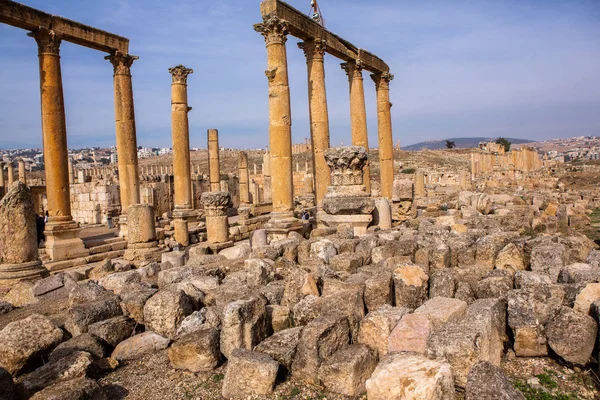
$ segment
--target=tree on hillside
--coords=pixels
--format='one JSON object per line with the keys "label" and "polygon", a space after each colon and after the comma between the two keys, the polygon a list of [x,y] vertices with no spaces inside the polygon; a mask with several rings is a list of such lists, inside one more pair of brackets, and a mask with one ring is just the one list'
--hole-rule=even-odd
{"label": "tree on hillside", "polygon": [[505,151],[505,152],[509,152],[511,146],[511,142],[506,139],[502,137],[499,137],[496,141],[495,143],[503,146]]}
{"label": "tree on hillside", "polygon": [[455,142],[450,140],[446,140],[446,148],[451,149],[456,147],[456,146]]}

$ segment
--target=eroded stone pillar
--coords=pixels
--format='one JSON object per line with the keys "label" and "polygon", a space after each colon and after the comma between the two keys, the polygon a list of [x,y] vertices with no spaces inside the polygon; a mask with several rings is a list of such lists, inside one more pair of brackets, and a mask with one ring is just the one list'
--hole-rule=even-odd
{"label": "eroded stone pillar", "polygon": [[71,185],[75,183],[75,173],[73,165],[71,158],[68,159],[69,178],[69,184]]}
{"label": "eroded stone pillar", "polygon": [[[272,188],[271,165],[271,161],[270,152],[267,150],[263,157],[262,171],[263,175],[263,185],[264,189],[263,194],[265,204],[272,202]],[[254,203],[257,204],[259,200],[255,200]]]}
{"label": "eroded stone pillar", "polygon": [[204,192],[201,196],[201,201],[204,206],[208,241],[212,243],[222,243],[230,241],[228,235],[229,229],[227,213],[227,209],[231,206],[231,197],[229,192]]}
{"label": "eroded stone pillar", "polygon": [[116,51],[112,55],[105,57],[113,65],[114,75],[116,139],[121,207],[121,236],[127,236],[126,219],[129,205],[140,203],[136,131],[133,93],[130,67],[138,57]]}
{"label": "eroded stone pillar", "polygon": [[[340,64],[346,72],[349,80],[351,128],[352,138],[352,145],[362,147],[369,153],[367,124],[366,117],[366,110],[362,71],[362,62],[358,60]],[[368,193],[371,194],[370,173],[370,167],[368,159],[364,168],[364,184]]]}
{"label": "eroded stone pillar", "polygon": [[308,76],[309,112],[310,116],[311,138],[313,157],[313,176],[316,201],[318,207],[321,207],[323,198],[327,192],[327,187],[331,184],[330,171],[325,160],[324,153],[330,146],[328,111],[326,92],[324,62],[324,58],[326,43],[318,38],[314,40],[299,43],[299,47],[304,50],[307,62]]}
{"label": "eroded stone pillar", "polygon": [[19,181],[25,184],[27,184],[26,173],[25,163],[23,159],[21,158],[20,158],[16,161],[18,161],[18,177]]}
{"label": "eroded stone pillar", "polygon": [[220,158],[219,153],[218,130],[216,129],[209,129],[207,133],[208,139],[208,147],[209,169],[209,174],[210,190],[214,192],[220,191]]}
{"label": "eroded stone pillar", "polygon": [[291,127],[292,123],[286,49],[285,45],[289,29],[287,21],[274,16],[263,17],[263,22],[254,26],[255,30],[263,35],[267,50],[267,69],[265,73],[268,79],[269,93],[269,109],[270,113],[269,126],[269,146],[271,154],[272,189],[272,198],[273,210],[267,230],[279,230],[283,235],[283,230],[290,228],[298,222],[293,216],[293,181]]}
{"label": "eroded stone pillar", "polygon": [[68,172],[68,151],[60,59],[59,53],[61,38],[51,30],[42,28],[28,34],[36,40],[38,49],[40,80],[42,127],[46,185],[47,205],[49,217],[46,226],[46,251],[52,261],[78,257],[88,253],[79,237],[79,229],[77,224],[72,220],[70,202],[70,190]]}
{"label": "eroded stone pillar", "polygon": [[14,181],[14,166],[12,161],[10,161],[7,165],[7,166],[8,186],[10,187]]}
{"label": "eroded stone pillar", "polygon": [[0,199],[3,197],[6,192],[6,183],[4,173],[4,162],[0,161]]}
{"label": "eroded stone pillar", "polygon": [[384,73],[372,74],[371,77],[375,83],[377,96],[378,133],[379,155],[380,178],[381,186],[381,196],[391,200],[393,191],[394,171],[394,153],[392,127],[391,112],[391,104],[389,96],[389,84],[394,76],[388,72],[382,72]]}
{"label": "eroded stone pillar", "polygon": [[415,197],[420,197],[425,196],[425,178],[423,172],[419,171],[417,171],[415,175],[414,191]]}
{"label": "eroded stone pillar", "polygon": [[248,168],[248,156],[246,152],[242,151],[239,154],[238,162],[239,174],[239,185],[240,201],[240,205],[246,205],[250,203],[249,177]]}

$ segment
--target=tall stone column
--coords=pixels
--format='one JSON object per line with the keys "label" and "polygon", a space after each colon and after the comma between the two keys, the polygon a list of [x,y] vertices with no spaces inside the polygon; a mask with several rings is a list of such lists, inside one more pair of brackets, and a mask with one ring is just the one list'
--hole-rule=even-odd
{"label": "tall stone column", "polygon": [[172,131],[174,170],[174,210],[173,215],[175,218],[174,224],[175,230],[175,240],[184,246],[189,246],[188,219],[192,210],[190,155],[188,113],[192,108],[188,106],[187,95],[187,77],[194,71],[181,65],[168,69],[172,76],[172,83],[171,87],[172,95]]}
{"label": "tall stone column", "polygon": [[68,161],[69,177],[69,181],[70,185],[74,184],[75,182],[75,173],[73,165],[71,158],[69,158]]}
{"label": "tall stone column", "polygon": [[286,48],[287,35],[289,31],[288,22],[273,16],[264,17],[262,23],[254,25],[254,29],[264,36],[267,50],[267,69],[265,73],[268,79],[270,120],[269,131],[269,147],[271,152],[272,196],[273,211],[267,229],[276,230],[283,234],[283,230],[289,229],[298,222],[293,216],[294,201],[293,196],[292,148],[291,129],[292,124]]}
{"label": "tall stone column", "polygon": [[12,160],[7,164],[8,187],[9,186],[10,187],[14,181],[14,166]]}
{"label": "tall stone column", "polygon": [[[351,126],[352,140],[352,146],[364,147],[369,153],[367,124],[366,117],[366,110],[362,71],[362,62],[358,60],[340,64],[346,72],[349,80]],[[368,159],[364,168],[364,184],[366,187],[367,193],[371,194],[370,173],[370,165]]]}
{"label": "tall stone column", "polygon": [[18,177],[19,181],[25,184],[27,184],[26,174],[25,163],[23,159],[21,158],[20,158],[16,161],[18,161]]}
{"label": "tall stone column", "polygon": [[394,153],[391,114],[391,103],[389,97],[389,83],[395,77],[387,71],[382,73],[372,74],[371,77],[375,83],[377,96],[378,133],[379,151],[380,180],[381,184],[381,196],[391,200],[393,191],[394,171]]}
{"label": "tall stone column", "polygon": [[[263,157],[262,172],[263,176],[264,196],[264,202],[268,203],[272,202],[272,188],[271,165],[271,159],[270,152],[267,150]],[[255,204],[259,203],[258,199],[253,201]]]}
{"label": "tall stone column", "polygon": [[60,59],[59,53],[61,38],[51,30],[42,28],[28,34],[36,40],[38,47],[40,82],[43,146],[45,167],[47,203],[49,217],[46,226],[46,250],[51,260],[55,261],[78,257],[87,254],[82,241],[78,238],[79,230],[78,225],[72,220],[70,201],[70,190],[68,172],[68,151]]}
{"label": "tall stone column", "polygon": [[208,148],[209,168],[209,172],[210,192],[216,192],[220,191],[220,158],[219,154],[218,129],[209,129],[207,133],[208,139]]}
{"label": "tall stone column", "polygon": [[415,187],[414,191],[415,193],[415,197],[420,197],[425,196],[425,178],[423,172],[419,171],[417,171],[415,175],[415,184],[414,182]]}
{"label": "tall stone column", "polygon": [[246,152],[242,151],[239,154],[238,162],[239,176],[239,185],[240,201],[240,205],[246,205],[250,203],[249,179],[248,164],[248,156]]}
{"label": "tall stone column", "polygon": [[134,103],[130,68],[132,64],[139,57],[116,52],[104,58],[109,60],[113,66],[114,74],[116,139],[121,207],[121,235],[126,237],[126,216],[130,205],[140,203],[139,179],[138,174],[137,142],[135,120]]}
{"label": "tall stone column", "polygon": [[4,162],[0,161],[0,199],[2,198],[7,191],[6,189],[6,185],[4,173]]}
{"label": "tall stone column", "polygon": [[328,111],[326,94],[324,62],[324,58],[326,43],[319,39],[300,43],[297,45],[303,49],[307,60],[309,105],[312,150],[313,154],[313,176],[316,201],[318,207],[322,207],[322,201],[327,191],[327,187],[331,185],[330,171],[325,160],[324,153],[330,146]]}

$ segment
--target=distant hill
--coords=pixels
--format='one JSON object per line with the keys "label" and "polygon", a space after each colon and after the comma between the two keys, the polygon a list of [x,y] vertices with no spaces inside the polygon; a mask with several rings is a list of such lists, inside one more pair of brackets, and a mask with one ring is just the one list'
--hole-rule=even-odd
{"label": "distant hill", "polygon": [[[470,137],[466,138],[451,138],[447,140],[454,141],[456,145],[456,148],[477,148],[480,142],[490,141],[494,141],[498,138],[474,137]],[[408,146],[402,147],[403,150],[413,151],[427,149],[434,150],[446,148],[446,138],[442,140],[426,141]],[[532,140],[528,140],[513,138],[505,138],[513,144],[529,143]]]}

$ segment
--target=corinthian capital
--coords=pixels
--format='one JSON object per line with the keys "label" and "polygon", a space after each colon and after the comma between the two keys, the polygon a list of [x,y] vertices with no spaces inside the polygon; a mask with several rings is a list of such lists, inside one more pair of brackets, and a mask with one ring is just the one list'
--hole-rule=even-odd
{"label": "corinthian capital", "polygon": [[105,57],[105,59],[110,61],[113,66],[115,75],[130,75],[130,68],[135,60],[139,59],[139,57],[127,54],[124,54],[118,51],[114,51],[111,55]]}
{"label": "corinthian capital", "polygon": [[187,84],[187,78],[189,74],[193,73],[193,70],[185,67],[181,65],[180,65],[170,68],[169,67],[169,72],[172,76],[172,83],[175,84]]}
{"label": "corinthian capital", "polygon": [[38,54],[53,54],[57,55],[59,54],[61,39],[54,31],[46,28],[41,27],[37,30],[29,33],[27,35],[34,38],[38,46]]}
{"label": "corinthian capital", "polygon": [[341,63],[341,67],[346,73],[349,79],[362,79],[363,62],[362,61],[357,59],[358,60],[350,61],[345,63]]}
{"label": "corinthian capital", "polygon": [[284,44],[287,40],[286,36],[289,32],[289,26],[288,22],[277,17],[273,15],[263,17],[263,23],[255,24],[254,27],[255,31],[263,35],[266,45],[274,44],[275,43],[280,44]]}
{"label": "corinthian capital", "polygon": [[306,57],[308,61],[315,59],[323,59],[326,49],[326,41],[321,39],[315,39],[310,41],[302,42],[298,43],[298,47],[303,50]]}
{"label": "corinthian capital", "polygon": [[390,81],[394,79],[394,75],[389,73],[389,71],[384,71],[386,72],[371,74],[372,81],[373,80],[378,88],[389,88],[389,85]]}

